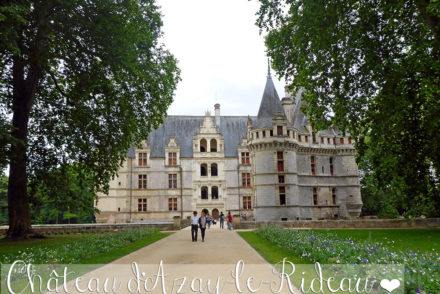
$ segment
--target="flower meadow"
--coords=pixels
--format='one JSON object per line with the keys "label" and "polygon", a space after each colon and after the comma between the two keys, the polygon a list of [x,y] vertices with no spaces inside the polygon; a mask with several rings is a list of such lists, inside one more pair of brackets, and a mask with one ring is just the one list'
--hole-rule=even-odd
{"label": "flower meadow", "polygon": [[369,264],[392,265],[404,265],[405,293],[440,293],[440,254],[434,250],[428,253],[410,250],[402,251],[392,251],[385,244],[377,242],[357,241],[345,238],[341,238],[332,233],[318,232],[310,230],[297,230],[287,229],[277,226],[266,226],[260,228],[255,231],[259,236],[308,260],[313,263],[318,262],[322,264]]}
{"label": "flower meadow", "polygon": [[121,232],[98,235],[92,235],[86,239],[65,244],[55,247],[42,247],[28,248],[15,254],[5,255],[1,256],[0,263],[3,264],[11,264],[17,260],[21,260],[28,264],[70,264],[79,263],[83,260],[121,247],[136,241],[156,234],[159,231],[155,229],[135,229],[137,230],[121,231]]}

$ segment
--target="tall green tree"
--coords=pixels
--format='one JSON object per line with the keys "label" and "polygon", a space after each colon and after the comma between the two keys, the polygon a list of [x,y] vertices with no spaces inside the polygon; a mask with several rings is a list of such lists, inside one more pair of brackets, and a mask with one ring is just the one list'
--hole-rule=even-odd
{"label": "tall green tree", "polygon": [[95,190],[106,190],[109,179],[114,175],[130,145],[139,143],[152,129],[160,124],[172,99],[179,77],[176,61],[160,41],[162,24],[160,13],[154,0],[92,0],[41,0],[37,1],[21,0],[7,0],[0,3],[0,107],[3,121],[7,122],[5,130],[11,130],[6,145],[8,160],[10,168],[8,190],[9,225],[8,236],[12,238],[24,237],[31,233],[29,202],[27,191],[28,177],[60,165],[75,162],[95,178]]}
{"label": "tall green tree", "polygon": [[291,89],[303,87],[307,90],[304,97],[308,104],[304,109],[317,128],[325,128],[334,124],[344,131],[348,131],[356,140],[356,145],[360,158],[367,153],[377,187],[376,191],[389,191],[400,198],[399,210],[403,213],[416,215],[425,214],[432,216],[440,214],[439,174],[440,166],[440,2],[425,0],[390,1],[370,0],[260,0],[261,7],[258,13],[257,25],[267,32],[266,45],[276,71],[289,82]]}

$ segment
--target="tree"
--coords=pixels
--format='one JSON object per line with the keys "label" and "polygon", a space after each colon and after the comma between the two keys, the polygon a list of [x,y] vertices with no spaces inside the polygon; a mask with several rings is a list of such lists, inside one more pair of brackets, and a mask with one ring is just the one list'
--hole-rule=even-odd
{"label": "tree", "polygon": [[307,90],[304,98],[308,103],[304,109],[317,129],[335,125],[355,138],[359,161],[367,152],[379,187],[376,191],[390,191],[400,198],[402,212],[411,215],[427,214],[431,216],[440,215],[440,188],[439,184],[440,162],[440,60],[440,2],[423,0],[404,1],[346,0],[260,0],[261,7],[258,13],[257,25],[262,29],[267,30],[266,45],[275,70],[288,81],[291,89],[303,87]]}
{"label": "tree", "polygon": [[130,145],[140,143],[152,129],[160,124],[172,99],[179,77],[176,61],[160,42],[162,24],[159,11],[154,0],[120,0],[116,1],[98,0],[42,0],[38,1],[19,0],[15,1],[2,1],[0,8],[0,106],[3,121],[7,121],[6,130],[11,129],[9,139],[1,148],[6,148],[10,168],[8,189],[9,225],[8,236],[12,238],[24,237],[31,234],[29,202],[27,192],[28,176],[55,167],[75,162],[95,178],[95,191],[107,189],[109,179],[114,175]]}
{"label": "tree", "polygon": [[36,178],[30,179],[29,186],[29,194],[31,210],[31,218],[34,223],[78,223],[91,222],[96,211],[94,207],[94,201],[96,197],[94,191],[94,180],[92,176],[84,173],[79,165],[62,165],[61,167],[38,174]]}

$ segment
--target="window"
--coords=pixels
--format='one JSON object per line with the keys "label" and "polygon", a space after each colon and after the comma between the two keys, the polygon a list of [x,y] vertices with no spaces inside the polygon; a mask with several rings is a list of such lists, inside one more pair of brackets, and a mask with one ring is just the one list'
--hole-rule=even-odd
{"label": "window", "polygon": [[286,205],[286,199],[285,188],[284,186],[280,186],[279,189],[279,193],[280,205]]}
{"label": "window", "polygon": [[168,201],[169,207],[169,211],[177,211],[177,198],[169,198]]}
{"label": "window", "polygon": [[278,178],[278,182],[281,183],[285,183],[285,179],[284,175],[279,175]]}
{"label": "window", "polygon": [[219,197],[218,187],[217,186],[213,186],[211,189],[212,200],[213,199],[218,199]]}
{"label": "window", "polygon": [[207,164],[201,164],[200,173],[201,176],[207,176]]}
{"label": "window", "polygon": [[266,131],[263,130],[262,135],[263,133],[263,137],[266,137]]}
{"label": "window", "polygon": [[218,176],[218,172],[217,165],[218,164],[214,163],[212,164],[211,165],[211,176]]}
{"label": "window", "polygon": [[211,139],[210,144],[210,151],[213,152],[217,152],[217,143],[216,139]]}
{"label": "window", "polygon": [[301,135],[298,135],[298,142],[302,142],[302,138]]}
{"label": "window", "polygon": [[312,175],[315,175],[316,174],[315,165],[315,157],[313,156],[310,157],[311,165],[311,171]]}
{"label": "window", "polygon": [[316,134],[314,132],[312,135],[312,142],[316,144],[317,142],[316,138]]}
{"label": "window", "polygon": [[307,144],[308,140],[308,136],[305,136],[305,141]]}
{"label": "window", "polygon": [[142,153],[138,153],[138,166],[146,166],[147,164],[147,153],[143,152]]}
{"label": "window", "polygon": [[330,138],[327,138],[327,144],[330,144]]}
{"label": "window", "polygon": [[324,139],[325,138],[321,137],[321,144],[324,144]]}
{"label": "window", "polygon": [[175,152],[169,152],[168,155],[168,165],[177,165],[177,153]]}
{"label": "window", "polygon": [[336,205],[336,188],[332,188],[332,201],[333,205]]}
{"label": "window", "polygon": [[290,137],[290,130],[287,130],[287,136]]}
{"label": "window", "polygon": [[250,164],[249,152],[241,152],[241,163],[244,164]]}
{"label": "window", "polygon": [[204,185],[201,189],[201,199],[208,199],[208,188],[205,186]]}
{"label": "window", "polygon": [[169,184],[169,188],[173,189],[177,188],[177,174],[169,174],[168,177]]}
{"label": "window", "polygon": [[334,176],[334,172],[333,161],[334,161],[332,157],[329,158],[330,172],[331,176]]}
{"label": "window", "polygon": [[207,141],[204,139],[203,138],[200,142],[200,152],[207,152]]}
{"label": "window", "polygon": [[336,138],[333,138],[333,145],[336,145]]}
{"label": "window", "polygon": [[147,210],[147,199],[145,198],[139,198],[138,201],[138,211],[141,212],[146,212]]}
{"label": "window", "polygon": [[343,145],[344,143],[344,138],[340,138],[340,144]]}
{"label": "window", "polygon": [[256,138],[259,139],[259,132],[256,132]]}
{"label": "window", "polygon": [[283,152],[279,151],[277,153],[277,166],[278,172],[283,172],[284,170],[284,169]]}
{"label": "window", "polygon": [[270,130],[270,135],[272,138],[273,134],[273,130]]}
{"label": "window", "polygon": [[138,188],[141,189],[146,189],[147,187],[147,175],[145,174],[142,174],[138,175]]}
{"label": "window", "polygon": [[243,209],[252,209],[251,200],[251,196],[243,196]]}
{"label": "window", "polygon": [[352,139],[350,137],[348,140],[348,144],[352,144]]}
{"label": "window", "polygon": [[245,187],[251,187],[251,184],[250,173],[242,173],[242,186]]}
{"label": "window", "polygon": [[318,205],[318,201],[317,188],[313,188],[313,205]]}
{"label": "window", "polygon": [[277,159],[279,160],[283,160],[283,155],[284,155],[282,151],[278,151],[277,154]]}
{"label": "window", "polygon": [[277,136],[282,136],[283,134],[283,127],[281,126],[277,126]]}

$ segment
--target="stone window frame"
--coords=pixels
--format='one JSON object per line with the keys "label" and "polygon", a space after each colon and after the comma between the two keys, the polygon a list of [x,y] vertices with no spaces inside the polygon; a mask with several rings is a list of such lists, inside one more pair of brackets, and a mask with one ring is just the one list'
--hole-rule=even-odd
{"label": "stone window frame", "polygon": [[251,173],[249,172],[243,172],[242,175],[242,187],[246,188],[250,188],[251,186]]}
{"label": "stone window frame", "polygon": [[248,210],[252,209],[252,196],[246,195],[241,197],[243,198],[242,199],[243,209]]}
{"label": "stone window frame", "polygon": [[138,174],[138,189],[147,189],[148,187],[148,178],[147,174]]}
{"label": "stone window frame", "polygon": [[168,188],[171,189],[177,189],[177,173],[172,173],[168,174]]}
{"label": "stone window frame", "polygon": [[168,210],[171,211],[177,211],[178,209],[178,204],[177,197],[172,197],[168,198]]}
{"label": "stone window frame", "polygon": [[138,212],[147,212],[148,206],[147,198],[138,198]]}

